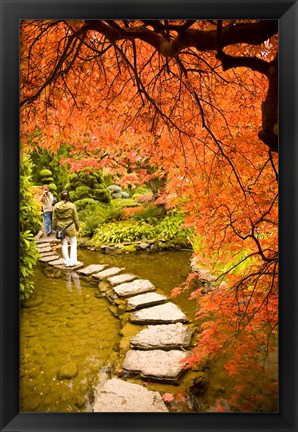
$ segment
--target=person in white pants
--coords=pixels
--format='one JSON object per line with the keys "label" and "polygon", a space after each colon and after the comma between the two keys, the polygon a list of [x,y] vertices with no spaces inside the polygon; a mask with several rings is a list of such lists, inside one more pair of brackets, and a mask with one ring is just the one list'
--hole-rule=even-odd
{"label": "person in white pants", "polygon": [[[61,246],[62,244],[62,255],[64,259],[64,263],[67,267],[69,266],[70,267],[76,265],[78,261],[77,260],[77,239],[76,235],[71,237],[65,237],[62,241]],[[69,247],[68,240],[69,238],[70,248],[70,255],[69,257],[68,249]]]}
{"label": "person in white pants", "polygon": [[[75,206],[70,200],[69,192],[66,190],[61,193],[61,200],[54,206],[53,215],[53,229],[56,231],[57,227],[66,229],[66,237],[62,241],[62,255],[64,260],[64,264],[68,267],[74,266],[78,264],[77,257],[77,236],[79,229],[79,223],[77,211]],[[70,243],[70,254],[69,256],[68,249]]]}

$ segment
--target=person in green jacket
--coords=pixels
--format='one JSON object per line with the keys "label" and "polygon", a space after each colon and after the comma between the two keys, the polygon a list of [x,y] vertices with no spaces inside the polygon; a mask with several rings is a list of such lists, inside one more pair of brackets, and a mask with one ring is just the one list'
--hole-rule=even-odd
{"label": "person in green jacket", "polygon": [[[66,237],[62,241],[62,252],[64,263],[67,267],[71,267],[78,264],[77,257],[77,236],[79,229],[79,223],[77,211],[75,206],[70,200],[69,192],[65,189],[61,194],[61,200],[54,206],[53,213],[53,219],[52,223],[54,231],[58,227],[62,228],[66,228]],[[70,244],[70,255],[69,257],[68,250],[68,240]]]}

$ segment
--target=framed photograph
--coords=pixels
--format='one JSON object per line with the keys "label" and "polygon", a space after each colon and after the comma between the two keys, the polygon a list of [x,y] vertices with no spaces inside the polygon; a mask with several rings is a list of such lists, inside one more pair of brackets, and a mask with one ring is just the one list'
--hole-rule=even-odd
{"label": "framed photograph", "polygon": [[164,1],[56,1],[1,0],[1,392],[1,431],[47,430],[144,431],[297,431],[297,135],[297,1]]}

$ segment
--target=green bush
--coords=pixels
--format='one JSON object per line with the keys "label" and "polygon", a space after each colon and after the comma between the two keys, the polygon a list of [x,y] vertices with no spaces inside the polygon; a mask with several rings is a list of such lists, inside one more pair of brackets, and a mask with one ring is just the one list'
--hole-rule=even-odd
{"label": "green bush", "polygon": [[94,242],[98,244],[110,243],[114,243],[131,242],[140,240],[145,239],[150,239],[155,237],[155,232],[154,228],[147,224],[139,224],[135,222],[123,222],[121,223],[115,223],[105,224],[98,228],[93,238]]}
{"label": "green bush", "polygon": [[87,197],[91,197],[91,188],[85,185],[81,185],[77,187],[74,192],[75,200],[77,200],[82,199]]}
{"label": "green bush", "polygon": [[105,203],[109,203],[111,199],[111,195],[104,182],[102,174],[89,168],[86,168],[77,173],[69,174],[69,181],[67,185],[66,184],[66,189],[69,190],[72,200],[75,201],[86,198],[91,198],[99,201]]}
{"label": "green bush", "polygon": [[57,186],[53,183],[51,183],[48,185],[50,192],[56,192],[57,190]]}
{"label": "green bush", "polygon": [[139,221],[143,221],[150,224],[155,225],[158,221],[162,214],[161,213],[161,209],[153,205],[146,205],[143,209],[136,213],[134,213],[131,217],[131,219]]}
{"label": "green bush", "polygon": [[98,205],[98,201],[95,200],[91,198],[84,198],[74,202],[78,212],[80,212],[86,210],[87,208],[94,211]]}
{"label": "green bush", "polygon": [[52,175],[52,171],[48,169],[42,169],[40,172],[40,177],[44,179],[44,178],[49,177],[53,176]]}
{"label": "green bush", "polygon": [[170,213],[157,225],[156,230],[157,233],[160,238],[171,239],[176,237],[185,238],[189,238],[193,230],[180,226],[184,223],[184,218],[182,214],[178,212],[174,211]]}
{"label": "green bush", "polygon": [[90,237],[90,238],[94,235],[96,231],[104,221],[105,220],[99,212],[95,212],[88,209],[84,211],[83,222],[81,229],[82,235],[85,236]]}
{"label": "green bush", "polygon": [[52,177],[48,177],[41,179],[43,180],[43,184],[47,184],[52,183],[54,182],[54,178]]}
{"label": "green bush", "polygon": [[110,205],[106,205],[97,201],[94,201],[95,205],[90,203],[83,209],[79,211],[79,218],[83,223],[81,231],[84,236],[92,237],[98,227],[105,223],[122,219],[123,215],[123,210],[120,208],[114,208]]}
{"label": "green bush", "polygon": [[134,200],[130,198],[124,200],[120,198],[116,198],[118,199],[114,199],[111,201],[111,205],[116,208],[119,207],[123,208],[130,207],[138,207],[142,205],[138,203]]}
{"label": "green bush", "polygon": [[23,300],[30,297],[34,289],[34,285],[31,279],[34,273],[34,267],[38,259],[38,255],[34,239],[34,235],[37,234],[41,227],[41,216],[31,189],[31,179],[32,167],[30,159],[28,156],[21,156],[20,175],[20,299]]}
{"label": "green bush", "polygon": [[[93,194],[94,198],[104,203],[109,203],[111,198],[110,199],[110,195],[107,189],[105,188],[97,188],[93,190]],[[101,184],[100,186],[102,186]]]}

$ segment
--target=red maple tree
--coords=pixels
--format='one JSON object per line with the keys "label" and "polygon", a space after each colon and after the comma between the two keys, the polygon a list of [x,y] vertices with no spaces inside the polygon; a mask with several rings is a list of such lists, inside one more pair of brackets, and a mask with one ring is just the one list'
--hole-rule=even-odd
{"label": "red maple tree", "polygon": [[161,200],[168,195],[185,214],[187,225],[194,228],[195,259],[198,270],[207,268],[213,275],[212,289],[208,293],[204,287],[194,287],[193,281],[199,273],[191,274],[186,284],[176,289],[174,294],[190,288],[190,296],[198,302],[197,317],[203,325],[196,346],[187,360],[188,366],[222,355],[228,356],[225,368],[228,374],[241,376],[247,368],[262,369],[269,350],[276,350],[278,314],[278,190],[277,157],[278,144],[277,93],[278,76],[277,59],[277,21],[247,20],[220,21],[160,20],[123,20],[61,21],[40,20],[21,22],[21,134],[24,147],[38,131],[39,144],[55,152],[64,141],[72,143],[70,158],[73,171],[86,166],[111,169],[129,182],[143,182],[155,178],[165,178]]}

